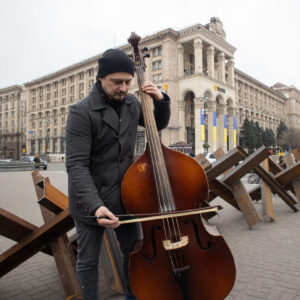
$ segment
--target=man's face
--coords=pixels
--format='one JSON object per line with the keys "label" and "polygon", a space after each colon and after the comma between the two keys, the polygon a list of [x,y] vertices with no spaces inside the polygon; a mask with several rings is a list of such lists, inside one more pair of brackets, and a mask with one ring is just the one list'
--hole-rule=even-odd
{"label": "man's face", "polygon": [[133,77],[131,74],[123,72],[119,72],[117,73],[113,73],[109,74],[102,78],[99,77],[100,82],[101,80],[102,87],[108,97],[111,99],[122,101],[128,92],[130,85],[132,81]]}

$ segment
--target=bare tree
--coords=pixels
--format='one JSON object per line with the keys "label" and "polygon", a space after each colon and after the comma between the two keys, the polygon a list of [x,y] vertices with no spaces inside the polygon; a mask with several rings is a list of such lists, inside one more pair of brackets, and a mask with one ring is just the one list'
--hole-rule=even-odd
{"label": "bare tree", "polygon": [[280,144],[283,145],[287,145],[289,148],[289,150],[296,148],[300,148],[300,129],[296,128],[289,128],[288,130],[283,133],[281,138],[280,140]]}

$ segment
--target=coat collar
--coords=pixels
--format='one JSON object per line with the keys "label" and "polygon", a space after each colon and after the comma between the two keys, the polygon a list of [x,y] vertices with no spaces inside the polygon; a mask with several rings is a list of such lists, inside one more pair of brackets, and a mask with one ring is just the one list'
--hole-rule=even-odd
{"label": "coat collar", "polygon": [[95,84],[90,94],[90,104],[92,110],[102,110],[102,114],[103,120],[106,123],[116,131],[116,133],[122,134],[126,129],[129,125],[132,119],[131,115],[133,114],[132,104],[134,100],[128,95],[126,95],[124,101],[123,105],[119,106],[121,107],[120,115],[120,119],[115,111],[112,106],[107,103],[107,97],[103,91],[101,87],[99,87]]}

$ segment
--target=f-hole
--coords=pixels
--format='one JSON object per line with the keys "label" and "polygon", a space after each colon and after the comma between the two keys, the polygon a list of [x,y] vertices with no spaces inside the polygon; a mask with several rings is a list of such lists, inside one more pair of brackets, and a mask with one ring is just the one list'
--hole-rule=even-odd
{"label": "f-hole", "polygon": [[185,225],[188,225],[189,222],[191,222],[193,226],[195,234],[197,241],[197,242],[199,246],[203,251],[207,251],[211,249],[212,245],[213,244],[209,241],[205,244],[207,245],[203,245],[200,237],[199,234],[198,228],[196,223],[194,219],[190,218],[188,220],[187,218],[184,222]]}
{"label": "f-hole", "polygon": [[149,261],[151,261],[155,259],[156,257],[157,250],[156,246],[155,237],[155,232],[153,231],[157,230],[160,231],[161,229],[162,228],[158,225],[156,225],[151,228],[151,242],[153,250],[153,252],[152,256],[151,256],[147,254],[144,255],[145,259]]}

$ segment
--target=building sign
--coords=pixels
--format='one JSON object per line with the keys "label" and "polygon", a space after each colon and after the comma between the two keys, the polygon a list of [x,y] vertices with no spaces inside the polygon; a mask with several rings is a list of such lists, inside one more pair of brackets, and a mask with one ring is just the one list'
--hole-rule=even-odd
{"label": "building sign", "polygon": [[214,90],[217,91],[224,93],[227,91],[225,89],[220,87],[216,85],[214,85]]}

